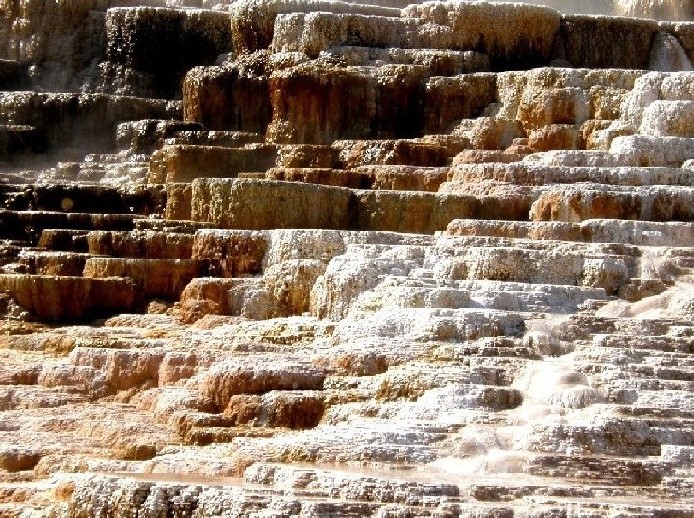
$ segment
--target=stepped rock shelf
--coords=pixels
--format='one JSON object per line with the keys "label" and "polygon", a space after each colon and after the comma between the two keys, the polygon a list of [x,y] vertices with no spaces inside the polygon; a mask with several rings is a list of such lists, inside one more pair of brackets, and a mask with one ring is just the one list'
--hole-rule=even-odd
{"label": "stepped rock shelf", "polygon": [[374,5],[326,0],[170,0],[166,1],[0,0],[0,518],[181,517],[694,517],[694,71],[694,4],[689,0],[562,0],[528,3],[374,1]]}

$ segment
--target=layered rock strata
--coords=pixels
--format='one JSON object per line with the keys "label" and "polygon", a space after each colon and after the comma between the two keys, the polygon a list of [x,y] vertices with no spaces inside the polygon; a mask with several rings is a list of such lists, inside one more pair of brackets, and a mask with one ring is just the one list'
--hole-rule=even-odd
{"label": "layered rock strata", "polygon": [[325,0],[134,1],[0,2],[0,478],[0,517],[170,516],[692,516],[694,297],[694,22],[687,2],[585,2],[581,8],[567,3],[407,2],[384,0],[373,5]]}

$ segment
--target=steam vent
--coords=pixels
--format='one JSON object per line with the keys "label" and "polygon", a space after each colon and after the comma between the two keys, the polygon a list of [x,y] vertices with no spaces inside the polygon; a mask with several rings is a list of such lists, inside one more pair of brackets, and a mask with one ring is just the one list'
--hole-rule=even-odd
{"label": "steam vent", "polygon": [[549,4],[470,1],[350,0],[0,0],[0,518],[374,517],[385,518],[694,518],[694,0],[548,0]]}

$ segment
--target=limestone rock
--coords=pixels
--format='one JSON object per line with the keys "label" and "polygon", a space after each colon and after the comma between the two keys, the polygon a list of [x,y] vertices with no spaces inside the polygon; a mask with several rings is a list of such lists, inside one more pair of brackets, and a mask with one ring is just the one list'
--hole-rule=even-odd
{"label": "limestone rock", "polygon": [[264,133],[270,120],[271,112],[269,89],[267,77],[259,73],[252,67],[201,67],[194,68],[187,73],[183,85],[183,94],[184,116],[186,120],[204,124],[206,128],[213,130],[234,130]]}
{"label": "limestone rock", "polygon": [[186,123],[179,121],[141,120],[137,121],[124,123],[119,124],[116,129],[116,144],[120,147],[131,151],[134,153],[150,153],[163,145],[165,139],[181,131],[193,131],[203,129],[195,123]]}
{"label": "limestone rock", "polygon": [[625,16],[632,16],[671,20],[687,20],[694,17],[694,11],[691,6],[686,1],[678,0],[618,0],[615,5],[615,9],[617,14]]}
{"label": "limestone rock", "polygon": [[96,214],[85,212],[59,213],[47,211],[32,211],[28,212],[18,211],[2,211],[2,219],[5,227],[1,229],[4,239],[16,239],[28,243],[37,243],[41,233],[44,229],[59,226],[69,229],[80,230],[132,230],[135,216],[131,214]]}
{"label": "limestone rock", "polygon": [[455,182],[470,183],[479,183],[487,181],[500,182],[521,185],[534,185],[561,184],[579,182],[590,182],[608,185],[631,185],[635,186],[652,185],[688,185],[692,182],[688,175],[679,168],[657,167],[596,167],[538,164],[530,162],[519,162],[510,164],[494,162],[475,164],[460,164],[451,168],[449,176],[449,185]]}
{"label": "limestone rock", "polygon": [[[272,51],[277,52],[300,52],[314,59],[323,51],[329,48],[350,45],[381,48],[410,48],[419,37],[418,33],[422,23],[414,17],[403,17],[369,16],[361,14],[339,14],[320,12],[284,14],[277,17],[275,25],[276,30],[272,41]],[[434,45],[422,45],[422,47],[438,48]]]}
{"label": "limestone rock", "polygon": [[268,247],[268,238],[263,232],[247,231],[200,230],[195,234],[192,254],[192,258],[197,260],[218,261],[219,270],[217,273],[224,277],[240,277],[260,273]]}
{"label": "limestone rock", "polygon": [[406,272],[416,267],[422,261],[421,250],[414,248],[395,249],[390,254],[381,247],[370,247],[365,249],[354,246],[348,248],[345,254],[338,256],[330,262],[325,273],[317,282],[313,289],[311,300],[311,311],[314,315],[335,320],[343,318],[347,313],[352,302],[358,297],[360,293],[377,285],[380,276],[391,272],[395,273]]}
{"label": "limestone rock", "polygon": [[26,273],[32,274],[66,276],[81,276],[87,257],[83,254],[68,252],[37,252],[21,251],[17,258],[18,262],[22,266]]}
{"label": "limestone rock", "polygon": [[526,64],[541,64],[550,57],[552,44],[560,24],[560,13],[546,7],[523,4],[496,4],[484,2],[464,3],[438,2],[426,2],[421,4],[414,4],[403,10],[403,17],[421,18],[427,22],[449,27],[451,31],[451,44],[456,48],[479,51],[488,55],[493,68]]}
{"label": "limestone rock", "polygon": [[605,220],[595,219],[576,223],[545,221],[522,222],[500,221],[454,220],[448,225],[447,232],[453,235],[506,237],[511,238],[527,238],[537,240],[579,241],[608,243],[612,242],[627,243],[642,246],[672,246],[675,242],[690,243],[693,228],[689,223],[675,222],[664,223],[628,220]]}
{"label": "limestone rock", "polygon": [[[199,10],[182,10],[141,7],[137,8],[113,8],[108,10],[106,16],[106,57],[109,64],[130,70],[137,75],[142,86],[138,89],[126,84],[118,92],[142,96],[171,98],[180,97],[180,83],[186,71],[194,65],[212,64],[218,55],[231,50],[230,18],[225,13]],[[108,91],[112,91],[114,84],[104,84]]]}
{"label": "limestone rock", "polygon": [[517,120],[498,118],[479,117],[474,119],[465,120],[453,131],[457,134],[467,137],[474,148],[486,150],[505,149],[509,147],[515,139],[522,138],[526,136],[525,132],[521,123]]}
{"label": "limestone rock", "polygon": [[443,230],[449,221],[458,217],[470,217],[479,213],[478,201],[469,196],[454,194],[450,194],[385,191],[358,191],[356,195],[356,218],[351,228],[405,232],[432,233],[437,230]]}
{"label": "limestone rock", "polygon": [[71,359],[76,367],[89,367],[102,372],[108,391],[126,390],[147,383],[156,383],[163,355],[161,351],[107,349],[103,350],[84,348],[76,348],[71,354]]}
{"label": "limestone rock", "polygon": [[575,222],[598,218],[633,219],[644,219],[648,221],[691,220],[688,205],[689,192],[676,192],[663,188],[649,187],[651,188],[639,189],[632,193],[616,190],[600,188],[596,189],[573,189],[562,192],[553,190],[543,193],[533,204],[531,215],[532,220],[545,220]]}
{"label": "limestone rock", "polygon": [[[694,141],[691,137],[659,136],[638,135],[617,137],[611,142],[610,151],[616,154],[631,154],[633,158],[639,165],[661,167],[679,167],[687,160],[691,159],[694,155]],[[686,119],[680,122],[675,121],[665,125],[665,131],[684,132],[689,132],[689,125]]]}
{"label": "limestone rock", "polygon": [[117,257],[151,259],[186,259],[191,257],[194,238],[190,234],[178,233],[161,233],[152,231],[117,232],[113,231],[94,231],[86,234],[87,250],[91,254]]}
{"label": "limestone rock", "polygon": [[448,176],[449,168],[445,167],[423,167],[421,168],[413,166],[365,166],[356,170],[360,173],[374,176],[372,189],[427,191],[436,192],[440,186]]}
{"label": "limestone rock", "polygon": [[589,68],[617,68],[648,69],[651,42],[658,30],[658,25],[654,20],[578,15],[564,16],[559,33],[560,49],[558,57],[565,59],[574,67]]}
{"label": "limestone rock", "polygon": [[230,313],[230,291],[234,283],[229,279],[205,278],[195,278],[190,281],[182,292],[180,297],[181,315],[181,320],[186,323],[192,323],[206,315],[222,315]]}
{"label": "limestone rock", "polygon": [[[612,119],[619,117],[621,100],[635,88],[636,80],[646,73],[641,70],[631,70],[611,68],[607,69],[554,68],[544,67],[525,71],[504,72],[497,74],[497,88],[500,104],[496,116],[513,119],[518,118],[531,128],[536,124],[551,123],[565,123],[578,124],[591,118]],[[519,112],[525,115],[519,117]]]}
{"label": "limestone rock", "polygon": [[100,279],[89,279],[78,277],[66,277],[16,274],[0,276],[0,281],[3,290],[16,300],[18,304],[41,319],[50,321],[77,320],[100,315],[131,310],[137,305],[138,296],[132,282],[125,279],[104,278]]}
{"label": "limestone rock", "polygon": [[267,171],[265,177],[270,180],[299,182],[351,188],[367,188],[373,185],[374,179],[373,175],[356,171],[344,170],[328,168],[272,168]]}
{"label": "limestone rock", "polygon": [[552,124],[580,124],[586,121],[589,116],[588,109],[589,105],[588,96],[584,90],[577,88],[559,88],[555,89],[545,89],[538,91],[528,91],[522,99],[518,109],[518,117],[522,122],[525,129],[540,129]]}
{"label": "limestone rock", "polygon": [[[554,150],[529,154],[523,157],[522,162],[541,165],[560,166],[587,167],[614,167],[627,166],[640,167],[649,165],[648,162],[643,163],[642,158],[634,149],[617,150]],[[666,163],[660,161],[652,165],[659,166],[666,166]]]}
{"label": "limestone rock", "polygon": [[33,0],[20,4],[6,4],[0,25],[0,54],[2,58],[15,60],[23,64],[34,67],[33,79],[38,85],[51,91],[64,91],[69,88],[79,88],[84,80],[82,76],[102,58],[105,50],[101,35],[103,28],[106,3],[101,0],[60,1],[47,3]]}
{"label": "limestone rock", "polygon": [[58,388],[67,389],[86,394],[91,398],[101,397],[107,394],[112,388],[108,387],[106,378],[102,373],[98,372],[97,368],[87,365],[53,365],[49,364],[43,366],[36,383],[47,388]]}
{"label": "limestone rock", "polygon": [[325,374],[320,370],[296,363],[290,363],[263,367],[258,365],[237,365],[233,364],[218,364],[202,375],[201,384],[202,394],[214,401],[218,408],[225,409],[233,400],[233,396],[244,394],[260,394],[273,390],[318,390],[322,389]]}
{"label": "limestone rock", "polygon": [[280,315],[300,315],[308,311],[310,306],[310,297],[311,291],[317,279],[325,270],[326,266],[322,261],[314,259],[300,259],[276,263],[270,266],[264,272],[267,287],[274,299]]}
{"label": "limestone rock", "polygon": [[653,101],[644,111],[640,129],[640,132],[646,135],[659,136],[694,137],[694,104],[690,101]]}
{"label": "limestone rock", "polygon": [[479,116],[486,107],[496,100],[496,80],[493,74],[478,73],[476,74],[466,74],[453,77],[433,77],[428,80],[425,87],[425,94],[427,98],[424,113],[424,127],[426,133],[447,132],[462,119],[467,119]]}
{"label": "limestone rock", "polygon": [[2,92],[0,96],[0,121],[15,124],[30,125],[45,133],[48,150],[72,146],[79,147],[86,142],[85,147],[94,153],[111,149],[113,140],[112,130],[117,123],[130,120],[151,119],[181,119],[180,105],[162,100],[142,99],[132,97],[110,96],[102,94],[53,94],[33,92]]}
{"label": "limestone rock", "polygon": [[273,40],[276,19],[278,15],[289,13],[309,13],[315,11],[335,13],[359,13],[365,15],[398,16],[398,10],[376,5],[365,5],[336,1],[310,0],[245,0],[241,2],[235,2],[231,10],[233,44],[237,52],[252,51],[268,48]]}
{"label": "limestone rock", "polygon": [[72,183],[68,184],[22,185],[19,192],[9,200],[6,206],[11,211],[29,212],[62,213],[67,219],[81,215],[101,215],[104,220],[109,216],[145,214],[160,202],[161,193],[158,188],[148,190],[140,187],[134,187],[122,186],[118,188],[89,184]]}
{"label": "limestone rock", "polygon": [[[457,120],[477,114],[493,100],[493,76],[483,74],[445,78],[429,79],[429,69],[422,65],[385,65],[370,69],[363,67],[339,67],[318,62],[312,62],[273,72],[269,85],[273,117],[267,133],[276,142],[328,144],[337,139],[377,138],[407,138],[420,135],[423,127],[428,126],[431,131],[445,131]],[[461,99],[456,94],[461,90],[465,96]],[[449,113],[445,110],[449,105],[453,111]]]}
{"label": "limestone rock", "polygon": [[671,101],[688,100],[690,97],[689,93],[690,89],[688,80],[691,76],[692,72],[681,72],[664,74],[652,72],[643,76],[636,81],[633,89],[629,96],[624,100],[623,110],[623,117],[636,128],[640,127],[645,108],[656,100]]}
{"label": "limestone rock", "polygon": [[224,412],[228,416],[238,425],[243,425],[277,427],[284,427],[294,429],[313,428],[319,423],[324,411],[324,401],[319,392],[304,390],[275,390],[262,395],[249,395],[245,394],[232,396]]}
{"label": "limestone rock", "polygon": [[[599,0],[510,3],[374,0],[376,5],[318,0],[0,1],[0,119],[0,516],[495,516],[691,516],[694,404],[691,396],[694,346],[693,77],[685,68],[694,48],[693,22],[613,17],[612,3]],[[626,3],[640,12],[661,15],[660,7],[687,5],[664,1]]]}
{"label": "limestone rock", "polygon": [[349,66],[415,65],[426,66],[432,76],[453,76],[478,72],[483,72],[489,70],[489,60],[486,55],[472,51],[460,51],[441,49],[380,48],[348,45],[332,47],[320,52],[318,58],[323,61],[340,63]]}
{"label": "limestone rock", "polygon": [[165,140],[165,144],[169,144],[173,145],[180,144],[203,145],[226,147],[241,147],[247,144],[262,144],[264,140],[262,136],[256,133],[244,132],[237,131],[211,130],[193,131],[179,130],[171,137]]}
{"label": "limestone rock", "polygon": [[145,297],[170,299],[177,300],[186,285],[192,278],[200,276],[202,272],[202,266],[198,261],[189,259],[148,259],[126,258],[94,258],[87,259],[83,273],[84,277],[97,279],[101,278],[118,277],[129,279],[136,285]]}
{"label": "limestone rock", "polygon": [[196,178],[230,178],[235,177],[241,172],[263,171],[275,165],[277,158],[277,148],[271,145],[249,144],[240,148],[231,148],[212,146],[167,145],[153,154],[150,163],[150,175],[153,180],[162,180],[168,183],[190,183]]}
{"label": "limestone rock", "polygon": [[333,147],[339,151],[339,161],[345,168],[352,169],[360,166],[379,165],[412,165],[443,166],[447,164],[450,151],[446,147],[421,139],[413,139],[403,140],[338,140],[333,143]]}
{"label": "limestone rock", "polygon": [[275,72],[270,78],[270,93],[272,105],[273,120],[268,130],[268,135],[273,141],[316,144],[329,143],[339,138],[362,137],[370,134],[371,122],[376,116],[376,80],[357,70],[347,69],[322,70],[313,66],[306,65]]}
{"label": "limestone rock", "polygon": [[337,167],[339,163],[338,157],[339,151],[331,146],[323,145],[297,144],[299,145],[285,145],[280,148],[279,154],[277,162],[279,166],[289,168],[309,168],[313,169],[322,168],[330,168]]}
{"label": "limestone rock", "polygon": [[15,472],[29,470],[33,469],[41,458],[41,453],[36,451],[8,448],[6,446],[0,454],[0,464],[3,469],[9,472]]}
{"label": "limestone rock", "polygon": [[[263,181],[245,180],[216,180],[198,179],[193,182],[192,193],[192,220],[214,222],[216,226],[224,228],[265,229],[276,228],[333,228],[344,229],[349,228],[349,206],[351,194],[348,190],[335,187],[330,188],[315,185],[288,183],[271,183]],[[282,200],[281,204],[275,203],[278,196]],[[262,194],[265,190],[268,194]]]}
{"label": "limestone rock", "polygon": [[191,216],[192,190],[190,183],[183,183],[174,182],[166,184],[166,189],[167,199],[164,217],[168,220],[189,220]]}

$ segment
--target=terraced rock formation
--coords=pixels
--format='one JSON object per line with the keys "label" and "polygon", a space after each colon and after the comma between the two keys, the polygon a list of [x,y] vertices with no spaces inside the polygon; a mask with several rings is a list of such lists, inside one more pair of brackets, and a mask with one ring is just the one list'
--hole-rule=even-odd
{"label": "terraced rock formation", "polygon": [[375,5],[327,0],[166,1],[0,0],[0,517],[248,516],[507,517],[694,516],[694,78],[694,16],[690,2],[673,0],[525,3],[375,1]]}

